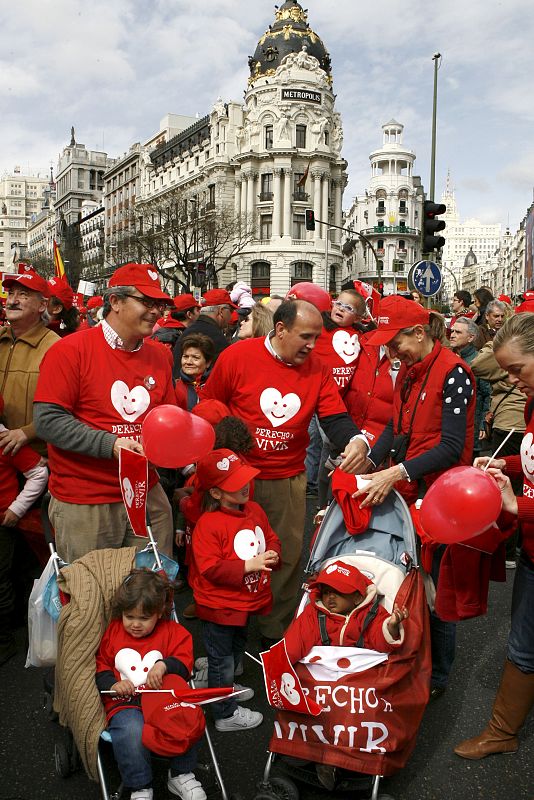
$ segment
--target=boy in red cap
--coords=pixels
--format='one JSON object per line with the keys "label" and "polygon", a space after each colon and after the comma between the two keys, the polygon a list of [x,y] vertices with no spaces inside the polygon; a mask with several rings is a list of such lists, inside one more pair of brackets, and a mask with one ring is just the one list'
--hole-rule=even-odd
{"label": "boy in red cap", "polygon": [[[196,475],[199,488],[203,491],[203,513],[197,523],[192,541],[193,565],[191,576],[197,615],[202,621],[203,638],[208,660],[208,685],[213,688],[234,684],[234,672],[244,653],[249,615],[253,613],[267,614],[273,605],[269,573],[280,564],[280,543],[261,507],[249,499],[249,483],[259,471],[247,465],[230,449],[220,448],[198,461]],[[238,705],[234,698],[212,704],[216,730],[233,731],[253,728],[262,723],[263,715]],[[252,699],[254,692],[249,688],[242,696],[243,700]]]}
{"label": "boy in red cap", "polygon": [[[338,559],[323,568],[311,586],[310,601],[299,616],[294,619],[284,635],[288,657],[293,664],[305,657],[314,646],[325,644],[337,646],[363,647],[383,652],[390,652],[403,643],[404,632],[400,623],[409,616],[408,609],[395,605],[391,615],[380,605],[376,587],[359,569]],[[325,640],[323,629],[327,635]]]}

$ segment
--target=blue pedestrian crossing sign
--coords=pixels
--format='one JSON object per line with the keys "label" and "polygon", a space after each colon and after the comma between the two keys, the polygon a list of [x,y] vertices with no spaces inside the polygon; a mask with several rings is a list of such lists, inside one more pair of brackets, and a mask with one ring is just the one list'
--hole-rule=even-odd
{"label": "blue pedestrian crossing sign", "polygon": [[410,271],[410,277],[414,287],[425,297],[430,297],[436,294],[440,289],[442,285],[442,273],[437,264],[431,261],[422,261],[415,263]]}

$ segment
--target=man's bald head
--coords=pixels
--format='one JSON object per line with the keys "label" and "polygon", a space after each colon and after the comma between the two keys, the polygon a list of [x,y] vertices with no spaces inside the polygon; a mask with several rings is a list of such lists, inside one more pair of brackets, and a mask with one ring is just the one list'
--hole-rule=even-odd
{"label": "man's bald head", "polygon": [[315,346],[316,341],[322,331],[323,321],[321,314],[313,304],[303,300],[289,300],[283,302],[274,314],[274,336],[272,340],[273,347],[282,360],[290,364],[297,366],[304,363]]}

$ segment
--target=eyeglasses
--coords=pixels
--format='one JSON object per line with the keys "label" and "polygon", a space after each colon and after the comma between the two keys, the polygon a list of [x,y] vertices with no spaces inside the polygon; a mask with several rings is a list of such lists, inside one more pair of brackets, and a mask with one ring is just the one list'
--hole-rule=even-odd
{"label": "eyeglasses", "polygon": [[144,296],[140,295],[136,295],[129,293],[124,293],[123,296],[132,298],[143,304],[147,310],[151,310],[155,309],[161,312],[167,305],[166,301],[151,298]]}
{"label": "eyeglasses", "polygon": [[[356,314],[356,310],[350,304],[346,304],[338,300],[334,300],[332,304],[334,306],[336,306],[342,310],[347,312]],[[360,316],[362,315],[357,315]]]}

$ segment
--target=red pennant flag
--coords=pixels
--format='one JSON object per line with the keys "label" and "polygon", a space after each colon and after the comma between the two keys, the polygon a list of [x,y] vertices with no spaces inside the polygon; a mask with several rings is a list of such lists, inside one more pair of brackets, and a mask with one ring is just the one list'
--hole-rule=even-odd
{"label": "red pennant flag", "polygon": [[119,451],[119,477],[122,497],[132,529],[137,536],[148,537],[146,522],[146,510],[148,479],[148,461],[146,457],[122,447]]}
{"label": "red pennant flag", "polygon": [[268,651],[260,653],[264,674],[265,687],[268,701],[271,706],[278,709],[318,716],[323,710],[319,704],[309,698],[304,692],[299,679],[288,658],[285,641],[283,638]]}

